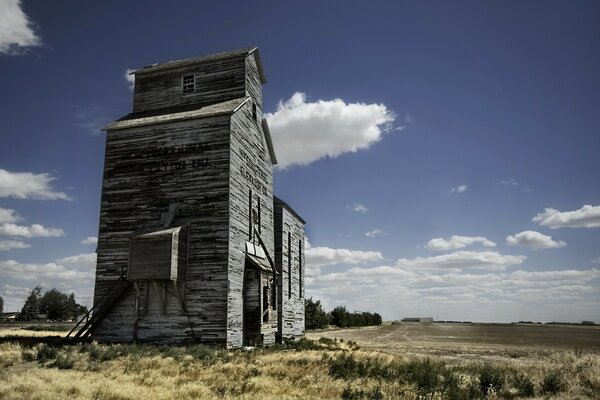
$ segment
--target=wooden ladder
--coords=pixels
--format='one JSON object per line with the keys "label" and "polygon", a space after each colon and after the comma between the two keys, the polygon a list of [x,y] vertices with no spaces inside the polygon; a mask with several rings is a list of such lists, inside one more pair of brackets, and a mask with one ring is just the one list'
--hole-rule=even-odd
{"label": "wooden ladder", "polygon": [[115,283],[111,290],[106,293],[99,302],[92,307],[85,316],[78,321],[78,322],[66,336],[62,342],[72,342],[84,340],[90,335],[92,330],[103,318],[121,296],[131,287],[131,283],[121,276]]}

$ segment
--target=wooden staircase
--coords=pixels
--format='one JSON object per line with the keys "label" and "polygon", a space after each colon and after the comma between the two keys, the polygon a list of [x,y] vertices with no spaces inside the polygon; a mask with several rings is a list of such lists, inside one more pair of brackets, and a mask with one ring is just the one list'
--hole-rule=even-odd
{"label": "wooden staircase", "polygon": [[111,289],[105,294],[101,300],[90,309],[87,313],[64,338],[64,342],[71,342],[82,341],[88,338],[91,333],[93,328],[103,319],[106,314],[124,293],[131,287],[131,283],[125,279],[123,275],[116,282]]}

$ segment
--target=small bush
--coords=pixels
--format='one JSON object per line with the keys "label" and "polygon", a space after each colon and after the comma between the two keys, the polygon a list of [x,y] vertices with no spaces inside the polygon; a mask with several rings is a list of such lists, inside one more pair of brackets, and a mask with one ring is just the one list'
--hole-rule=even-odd
{"label": "small bush", "polygon": [[445,369],[442,374],[443,382],[441,386],[441,391],[444,399],[451,400],[469,400],[473,397],[469,394],[468,390],[462,387],[463,381],[462,377],[456,376],[458,375],[451,370]]}
{"label": "small bush", "polygon": [[418,389],[422,394],[434,392],[440,380],[439,377],[440,372],[442,372],[443,364],[434,362],[428,358],[425,360],[421,360],[413,361],[407,364],[406,370],[409,380],[416,384]]}
{"label": "small bush", "polygon": [[75,360],[68,354],[59,354],[55,361],[48,366],[53,367],[60,369],[71,369],[73,368],[75,364]]}
{"label": "small bush", "polygon": [[528,376],[523,373],[517,373],[513,375],[512,384],[516,388],[519,395],[525,397],[530,397],[534,396],[535,392],[534,384]]}
{"label": "small bush", "polygon": [[37,354],[36,358],[38,362],[43,363],[52,360],[56,359],[58,355],[58,351],[57,348],[50,346],[46,344],[43,344],[39,346],[37,350]]}
{"label": "small bush", "polygon": [[505,381],[503,372],[500,369],[496,368],[489,364],[485,364],[482,368],[480,372],[479,379],[480,389],[483,394],[487,394],[492,391],[500,391],[504,386]]}
{"label": "small bush", "polygon": [[352,354],[342,354],[341,356],[333,360],[330,365],[329,370],[329,375],[335,379],[353,379],[357,377],[366,375],[366,371],[364,365],[356,360]]}
{"label": "small bush", "polygon": [[565,389],[566,385],[560,371],[554,370],[545,375],[542,381],[541,385],[541,389],[542,393],[547,394],[553,394],[561,392]]}
{"label": "small bush", "polygon": [[383,400],[384,396],[379,387],[371,390],[354,389],[347,385],[342,393],[341,398],[343,400],[357,400],[361,399],[378,400]]}

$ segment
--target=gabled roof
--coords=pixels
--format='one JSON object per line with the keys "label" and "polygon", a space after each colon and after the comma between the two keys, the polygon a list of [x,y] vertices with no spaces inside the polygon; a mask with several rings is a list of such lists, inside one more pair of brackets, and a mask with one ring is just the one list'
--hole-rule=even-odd
{"label": "gabled roof", "polygon": [[273,196],[273,201],[276,206],[280,206],[284,208],[297,218],[300,222],[304,224],[306,223],[304,219],[292,208],[286,202],[279,198],[275,196]]}
{"label": "gabled roof", "polygon": [[244,48],[228,52],[219,53],[206,56],[180,60],[176,60],[158,64],[152,64],[131,72],[133,75],[150,73],[172,69],[183,68],[198,63],[208,62],[243,56],[254,55],[262,85],[266,83],[266,76],[265,76],[259,52],[257,47],[251,47],[249,48]]}
{"label": "gabled roof", "polygon": [[261,122],[261,123],[265,138],[268,149],[269,154],[272,165],[276,165],[277,164],[277,160],[272,141],[269,128],[268,125],[267,120],[263,118]]}
{"label": "gabled roof", "polygon": [[247,97],[245,98],[240,98],[206,106],[189,111],[177,112],[138,118],[117,120],[101,129],[105,131],[109,131],[120,130],[135,127],[145,126],[194,118],[210,117],[211,116],[231,114],[237,110],[243,104],[251,98]]}

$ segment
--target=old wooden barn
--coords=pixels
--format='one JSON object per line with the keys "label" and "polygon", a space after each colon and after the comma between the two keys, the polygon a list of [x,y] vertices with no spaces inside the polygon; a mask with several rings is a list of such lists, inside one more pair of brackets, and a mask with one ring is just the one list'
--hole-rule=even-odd
{"label": "old wooden barn", "polygon": [[133,112],[106,127],[106,149],[102,191],[93,316],[75,336],[90,336],[97,341],[208,342],[234,347],[271,344],[286,338],[299,338],[304,332],[304,221],[287,203],[273,196],[272,168],[277,161],[266,120],[262,118],[262,86],[266,81],[258,49],[251,48],[197,58],[150,65],[135,71]]}

